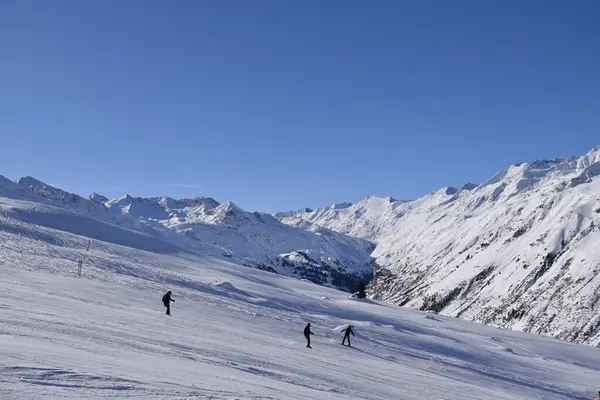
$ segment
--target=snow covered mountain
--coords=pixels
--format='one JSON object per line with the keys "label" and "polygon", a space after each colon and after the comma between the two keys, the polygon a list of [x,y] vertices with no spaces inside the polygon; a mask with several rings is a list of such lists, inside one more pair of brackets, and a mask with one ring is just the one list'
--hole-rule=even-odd
{"label": "snow covered mountain", "polygon": [[397,201],[391,198],[369,197],[355,204],[277,214],[278,219],[295,227],[309,223],[375,242],[377,246],[372,254],[380,269],[369,291],[373,298],[511,329],[534,332],[585,344],[600,345],[600,146],[581,157],[538,161],[513,165],[479,185],[468,184],[461,188],[447,187],[413,201]]}
{"label": "snow covered mountain", "polygon": [[159,247],[175,246],[179,249],[229,260],[233,262],[289,276],[306,279],[316,283],[354,292],[359,279],[369,282],[373,270],[371,253],[375,246],[370,242],[306,223],[297,228],[283,224],[269,214],[247,212],[228,201],[221,204],[212,198],[201,198],[177,200],[168,197],[152,198],[135,198],[128,195],[112,201],[96,193],[86,198],[59,189],[30,177],[21,178],[16,183],[0,176],[0,202],[4,197],[4,215],[16,224],[23,222],[57,229],[82,235],[94,239],[120,243],[118,238],[127,238],[125,245],[131,245],[128,235],[123,234],[119,229],[131,230],[152,237],[155,245],[162,243]]}
{"label": "snow covered mountain", "polygon": [[[362,239],[352,238],[305,221],[297,221],[298,227],[286,226],[263,214],[248,213],[227,202],[221,204],[210,199],[142,199],[127,197],[110,201],[97,193],[86,199],[28,178],[14,182],[0,177],[0,342],[0,399],[112,398],[175,399],[348,400],[352,399],[415,400],[432,397],[450,400],[591,399],[597,391],[599,349],[525,333],[508,331],[367,299],[358,299],[348,293],[255,268],[240,267],[241,260],[270,259],[273,266],[292,276],[308,256],[321,253],[335,260],[367,259],[374,246]],[[352,348],[341,346],[341,335],[335,327],[353,324]],[[166,316],[160,298],[169,289],[175,297],[171,316]],[[392,199],[369,199],[383,210],[403,204]],[[312,349],[306,348],[302,332],[308,321],[312,324]],[[352,275],[354,264],[342,265],[340,274]],[[355,206],[337,205],[337,212],[344,213]],[[384,238],[383,231],[368,229],[375,237]],[[317,268],[326,269],[320,259]],[[334,286],[332,274],[326,280]],[[444,191],[438,198],[451,196]]]}

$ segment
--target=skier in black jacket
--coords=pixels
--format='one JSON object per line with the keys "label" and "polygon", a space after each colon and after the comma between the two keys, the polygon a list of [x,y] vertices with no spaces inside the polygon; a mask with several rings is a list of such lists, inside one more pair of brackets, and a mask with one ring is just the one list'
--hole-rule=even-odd
{"label": "skier in black jacket", "polygon": [[348,341],[348,346],[351,347],[350,342],[350,335],[351,333],[353,337],[354,335],[354,333],[352,329],[353,327],[350,325],[349,327],[341,331],[344,332],[344,336],[343,340],[342,345],[344,345],[346,340]]}
{"label": "skier in black jacket", "polygon": [[166,311],[166,315],[171,315],[170,312],[170,302],[175,302],[175,300],[171,298],[172,291],[168,291],[162,298],[162,301],[167,310]]}
{"label": "skier in black jacket", "polygon": [[306,347],[311,348],[312,348],[310,344],[310,335],[311,335],[315,334],[313,333],[310,328],[312,324],[308,323],[305,328],[304,331],[304,335],[307,341],[307,343]]}

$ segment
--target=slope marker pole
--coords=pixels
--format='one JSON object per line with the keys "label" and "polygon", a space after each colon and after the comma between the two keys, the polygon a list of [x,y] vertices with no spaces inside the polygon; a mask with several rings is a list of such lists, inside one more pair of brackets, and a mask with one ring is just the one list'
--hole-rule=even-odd
{"label": "slope marker pole", "polygon": [[[81,277],[82,272],[83,258],[83,254],[78,261],[78,277]],[[86,256],[89,260],[89,250],[92,242],[93,241],[89,240],[87,245],[86,252]]]}

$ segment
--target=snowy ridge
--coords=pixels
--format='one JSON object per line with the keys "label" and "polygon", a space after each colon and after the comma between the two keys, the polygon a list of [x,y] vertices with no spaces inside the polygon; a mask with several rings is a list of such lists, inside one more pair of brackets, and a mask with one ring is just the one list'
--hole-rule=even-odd
{"label": "snowy ridge", "polygon": [[444,188],[413,201],[400,202],[382,198],[370,197],[342,210],[331,207],[276,215],[281,221],[294,226],[301,226],[306,222],[375,242],[377,246],[372,255],[381,269],[376,281],[370,288],[371,297],[403,305],[507,328],[543,334],[580,343],[600,345],[600,197],[600,146],[583,156],[516,164],[479,185],[469,184],[460,189]]}
{"label": "snowy ridge", "polygon": [[[372,259],[370,255],[375,246],[370,242],[322,228],[304,229],[283,224],[269,214],[246,212],[228,200],[222,204],[211,198],[200,198],[178,200],[168,197],[140,198],[127,195],[111,201],[97,192],[86,198],[62,190],[30,177],[21,178],[16,183],[0,176],[0,203],[5,198],[6,210],[12,219],[58,229],[98,239],[112,241],[103,232],[111,231],[114,238],[130,238],[114,228],[107,228],[106,224],[122,229],[134,231],[185,251],[227,259],[237,263],[303,279],[353,292],[359,279],[369,281],[372,274]],[[123,245],[131,245],[130,239],[124,240]]]}
{"label": "snowy ridge", "polygon": [[384,233],[381,229],[387,222],[392,220],[398,216],[397,212],[405,203],[396,200],[390,197],[384,198],[370,196],[365,199],[355,204],[341,208],[336,204],[326,208],[314,210],[300,210],[296,212],[275,213],[275,217],[288,224],[301,227],[307,222],[314,224],[357,237],[365,238],[371,241],[377,241],[380,235]]}

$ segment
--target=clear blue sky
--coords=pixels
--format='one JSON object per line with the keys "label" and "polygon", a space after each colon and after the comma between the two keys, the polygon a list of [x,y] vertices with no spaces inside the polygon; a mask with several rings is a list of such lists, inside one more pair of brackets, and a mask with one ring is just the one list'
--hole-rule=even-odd
{"label": "clear blue sky", "polygon": [[135,196],[169,195],[175,197],[211,196],[221,201],[229,199],[250,210],[273,211],[320,206],[377,195],[411,199],[445,186],[481,181],[515,162],[582,154],[600,143],[600,2],[596,0],[421,1],[275,0],[166,1],[162,0],[50,1],[9,0],[0,2],[0,174],[15,179],[26,174],[86,196],[94,190],[111,197],[129,193]]}

